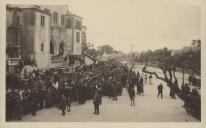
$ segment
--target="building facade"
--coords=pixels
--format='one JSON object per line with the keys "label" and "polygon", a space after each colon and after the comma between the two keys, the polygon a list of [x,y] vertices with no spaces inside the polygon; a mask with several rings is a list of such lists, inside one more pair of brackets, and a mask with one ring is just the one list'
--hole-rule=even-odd
{"label": "building facade", "polygon": [[42,68],[54,67],[63,65],[71,59],[68,59],[74,56],[81,56],[82,34],[82,18],[76,15],[69,12],[67,6],[61,5],[63,6],[54,6],[44,5],[40,6],[34,5],[29,6],[11,5],[7,5],[6,15],[7,21],[6,19],[7,24],[6,28],[7,32],[6,37],[7,35],[6,45],[7,43],[7,56],[8,66],[12,65],[10,60],[16,60],[16,65],[18,64],[17,62],[22,59],[26,63],[30,62],[31,64],[35,64],[37,67]]}

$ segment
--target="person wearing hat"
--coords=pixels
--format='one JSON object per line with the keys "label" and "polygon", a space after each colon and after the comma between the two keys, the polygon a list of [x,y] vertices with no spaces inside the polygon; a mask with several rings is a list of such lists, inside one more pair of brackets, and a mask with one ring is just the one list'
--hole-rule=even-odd
{"label": "person wearing hat", "polygon": [[20,111],[22,110],[21,97],[19,93],[19,90],[17,89],[15,89],[14,94],[14,107],[13,105],[14,111],[14,118],[18,120],[22,120],[21,115],[22,112]]}
{"label": "person wearing hat", "polygon": [[152,85],[152,74],[150,72],[149,79],[149,84]]}
{"label": "person wearing hat", "polygon": [[71,100],[72,94],[72,86],[69,84],[65,86],[65,94],[64,92],[67,102],[67,110],[68,112],[71,111],[71,104],[72,98]]}
{"label": "person wearing hat", "polygon": [[140,77],[139,91],[138,89],[139,92],[139,95],[141,95],[141,93],[144,93],[144,81],[142,77]]}
{"label": "person wearing hat", "polygon": [[157,97],[159,97],[159,95],[161,95],[161,99],[163,99],[163,86],[161,82],[158,86],[158,93]]}
{"label": "person wearing hat", "polygon": [[66,104],[67,106],[66,98],[62,92],[61,95],[59,108],[62,112],[63,117],[66,113],[65,114]]}
{"label": "person wearing hat", "polygon": [[33,88],[31,92],[31,103],[32,115],[35,116],[36,114],[36,113],[38,106],[38,100],[37,102],[38,93],[36,88]]}
{"label": "person wearing hat", "polygon": [[190,93],[190,88],[188,84],[185,84],[185,94],[187,97]]}
{"label": "person wearing hat", "polygon": [[94,108],[94,114],[98,115],[99,113],[99,105],[103,104],[102,103],[102,99],[101,88],[99,85],[96,85],[96,88],[93,100]]}
{"label": "person wearing hat", "polygon": [[14,90],[8,89],[6,91],[6,121],[8,121],[12,119],[13,113],[14,107],[13,109],[14,105]]}

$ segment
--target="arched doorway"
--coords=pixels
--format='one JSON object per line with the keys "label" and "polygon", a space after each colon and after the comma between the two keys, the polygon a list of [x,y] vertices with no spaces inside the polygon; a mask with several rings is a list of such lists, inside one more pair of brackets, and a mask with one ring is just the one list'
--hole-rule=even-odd
{"label": "arched doorway", "polygon": [[59,54],[62,55],[64,54],[65,48],[65,43],[66,42],[62,41],[59,46]]}
{"label": "arched doorway", "polygon": [[50,41],[50,54],[54,54],[54,46],[52,41]]}

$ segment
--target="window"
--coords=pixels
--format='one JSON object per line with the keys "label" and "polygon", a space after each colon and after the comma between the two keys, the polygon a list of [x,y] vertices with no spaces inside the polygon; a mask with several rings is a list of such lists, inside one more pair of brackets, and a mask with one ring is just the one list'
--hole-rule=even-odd
{"label": "window", "polygon": [[20,17],[16,11],[15,11],[13,15],[13,23],[16,27],[16,25],[20,25]]}
{"label": "window", "polygon": [[61,15],[61,25],[64,25],[64,15]]}
{"label": "window", "polygon": [[76,42],[78,42],[79,44],[80,40],[80,32],[76,32]]}
{"label": "window", "polygon": [[70,23],[72,23],[70,19],[67,19],[66,22],[66,26],[67,28],[71,28],[72,24]]}
{"label": "window", "polygon": [[41,52],[45,51],[44,50],[44,44],[42,42],[41,47]]}
{"label": "window", "polygon": [[75,28],[77,29],[81,29],[81,22],[79,21],[75,21]]}
{"label": "window", "polygon": [[53,23],[56,24],[58,23],[58,14],[59,13],[55,12],[53,14]]}
{"label": "window", "polygon": [[45,24],[45,16],[41,16],[41,26],[44,26]]}

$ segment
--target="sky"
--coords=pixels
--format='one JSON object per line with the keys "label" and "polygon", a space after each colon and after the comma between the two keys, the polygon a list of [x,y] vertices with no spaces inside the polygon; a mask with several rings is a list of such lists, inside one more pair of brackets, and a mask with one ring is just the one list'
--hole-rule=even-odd
{"label": "sky", "polygon": [[139,0],[69,0],[69,10],[74,13],[82,17],[83,17],[83,23],[87,28],[87,42],[93,43],[95,47],[102,45],[111,45],[114,49],[119,50],[125,52],[131,52],[131,44],[133,44],[132,51],[136,51],[140,52],[148,49],[153,50],[161,48],[166,47],[173,49],[180,49],[184,46],[187,46],[191,44],[192,40],[196,39],[200,39],[200,32],[201,10],[198,5],[180,4],[151,3],[147,4]]}

